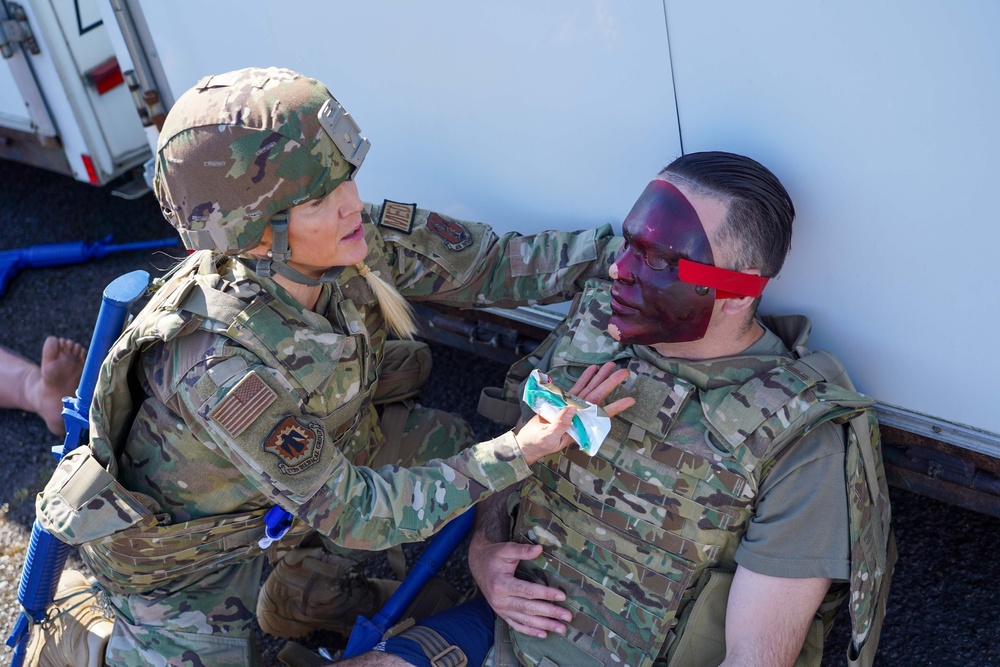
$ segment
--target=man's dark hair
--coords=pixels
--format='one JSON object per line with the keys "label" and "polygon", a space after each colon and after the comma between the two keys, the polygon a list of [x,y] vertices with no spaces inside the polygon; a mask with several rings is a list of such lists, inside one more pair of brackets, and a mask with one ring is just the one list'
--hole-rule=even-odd
{"label": "man's dark hair", "polygon": [[673,176],[678,177],[702,194],[715,197],[728,205],[728,215],[713,240],[729,254],[729,269],[740,270],[757,267],[765,277],[775,276],[780,270],[791,244],[792,227],[795,211],[788,193],[774,174],[762,165],[748,157],[726,152],[698,152],[685,155],[671,162],[660,174],[669,178]]}

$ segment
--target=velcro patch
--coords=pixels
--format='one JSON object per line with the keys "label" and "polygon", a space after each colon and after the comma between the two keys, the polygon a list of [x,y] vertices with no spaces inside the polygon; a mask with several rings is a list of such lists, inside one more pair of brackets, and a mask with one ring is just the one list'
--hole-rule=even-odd
{"label": "velcro patch", "polygon": [[428,216],[426,225],[428,229],[432,231],[440,237],[446,247],[455,252],[460,251],[472,245],[473,241],[471,233],[465,226],[458,222],[444,217],[432,212]]}
{"label": "velcro patch", "polygon": [[251,371],[232,388],[223,400],[208,413],[208,417],[214,421],[233,437],[237,437],[241,433],[277,398],[277,394],[255,373]]}
{"label": "velcro patch", "polygon": [[416,204],[407,204],[384,200],[382,205],[379,223],[380,226],[395,229],[407,234],[411,231],[416,212]]}
{"label": "velcro patch", "polygon": [[320,461],[325,441],[325,433],[321,424],[317,422],[305,423],[290,415],[277,424],[262,444],[264,451],[279,457],[278,469],[284,474],[295,475],[305,470]]}

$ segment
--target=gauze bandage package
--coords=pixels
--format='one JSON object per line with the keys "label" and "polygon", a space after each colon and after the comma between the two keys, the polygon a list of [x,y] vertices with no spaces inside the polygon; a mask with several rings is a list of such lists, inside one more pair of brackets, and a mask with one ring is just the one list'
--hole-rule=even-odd
{"label": "gauze bandage package", "polygon": [[590,457],[596,454],[610,430],[611,424],[610,419],[601,407],[567,393],[551,382],[550,377],[536,369],[530,374],[525,384],[522,399],[527,406],[538,415],[551,422],[555,421],[559,411],[568,405],[573,407],[577,410],[568,433]]}

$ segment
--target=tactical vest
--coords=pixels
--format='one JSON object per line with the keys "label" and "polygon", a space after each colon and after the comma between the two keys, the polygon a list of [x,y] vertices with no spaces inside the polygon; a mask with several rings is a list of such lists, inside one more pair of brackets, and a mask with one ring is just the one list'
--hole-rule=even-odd
{"label": "tactical vest", "polygon": [[[572,447],[539,462],[522,488],[512,539],[546,546],[540,558],[522,562],[519,572],[524,578],[564,590],[573,619],[565,636],[550,635],[544,642],[511,632],[515,655],[522,664],[595,664],[646,667],[656,664],[709,664],[701,658],[676,658],[671,649],[680,634],[691,630],[686,612],[715,573],[735,572],[734,552],[754,511],[756,491],[787,445],[821,422],[850,423],[847,455],[852,552],[851,611],[855,650],[873,654],[891,566],[887,561],[889,505],[871,400],[848,387],[830,383],[824,375],[842,375],[841,366],[827,353],[805,354],[804,337],[789,346],[805,357],[736,357],[705,365],[705,376],[684,379],[653,364],[610,339],[605,333],[610,314],[608,287],[590,285],[575,305],[572,323],[555,332],[536,353],[549,356],[548,373],[561,386],[570,387],[586,365],[613,360],[628,366],[634,381],[616,391],[637,398],[637,404],[614,420],[612,430],[596,457]],[[510,373],[506,392],[513,393],[523,374],[539,361],[537,356]],[[724,627],[699,628],[697,635],[724,637]],[[832,621],[843,593],[822,609]]]}
{"label": "tactical vest", "polygon": [[[175,268],[114,345],[100,373],[91,414],[91,443],[65,457],[36,503],[37,514],[47,529],[64,542],[81,546],[81,555],[105,588],[118,593],[144,593],[184,575],[216,569],[231,560],[255,556],[262,552],[257,543],[263,533],[266,508],[174,524],[151,497],[124,488],[116,481],[117,465],[137,409],[145,397],[134,386],[134,367],[143,348],[203,329],[226,336],[264,361],[271,368],[280,369],[295,392],[304,398],[336,370],[336,362],[321,345],[306,340],[299,344],[318,346],[312,355],[316,362],[306,372],[289,363],[284,354],[267,344],[266,331],[290,326],[272,294],[262,289],[223,293],[217,262],[233,263],[231,270],[252,282],[249,270],[232,259],[201,250]],[[376,299],[359,273],[349,266],[335,284],[326,316],[337,330],[354,336],[366,381],[348,407],[358,412],[358,419],[339,430],[352,430],[343,447],[344,455],[356,465],[365,465],[382,436],[371,400],[377,388],[377,375],[387,335]],[[366,261],[372,269],[390,275],[377,230],[366,225],[370,251]]]}

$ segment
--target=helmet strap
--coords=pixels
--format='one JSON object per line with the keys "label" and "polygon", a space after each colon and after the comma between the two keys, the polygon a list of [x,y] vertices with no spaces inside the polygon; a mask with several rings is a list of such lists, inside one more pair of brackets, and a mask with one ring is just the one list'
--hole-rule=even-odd
{"label": "helmet strap", "polygon": [[322,284],[335,282],[342,272],[344,267],[339,266],[331,267],[318,278],[312,278],[290,267],[287,262],[291,257],[291,251],[288,244],[288,211],[274,215],[269,223],[272,230],[272,247],[266,259],[258,259],[254,271],[259,275],[270,278],[278,274],[296,283],[310,287]]}
{"label": "helmet strap", "polygon": [[289,219],[288,212],[284,211],[273,216],[269,223],[272,230],[272,245],[270,256],[274,262],[284,263],[288,261],[291,255],[288,243],[288,229]]}

